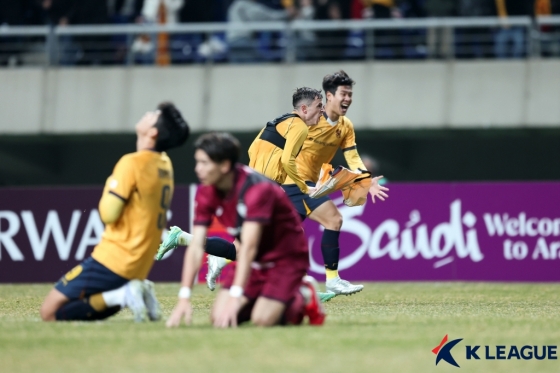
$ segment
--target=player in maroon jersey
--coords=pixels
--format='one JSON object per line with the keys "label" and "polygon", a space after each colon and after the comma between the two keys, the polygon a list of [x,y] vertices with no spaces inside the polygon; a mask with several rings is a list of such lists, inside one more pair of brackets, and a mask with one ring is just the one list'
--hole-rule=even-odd
{"label": "player in maroon jersey", "polygon": [[250,320],[257,326],[269,326],[281,324],[301,324],[304,316],[308,315],[310,324],[321,325],[325,317],[313,283],[305,275],[309,265],[308,248],[299,216],[284,191],[276,183],[245,166],[238,164],[240,149],[237,139],[226,133],[212,133],[201,136],[195,144],[196,173],[201,185],[195,199],[195,214],[192,241],[185,255],[179,301],[167,323],[167,327],[178,326],[183,318],[188,325],[191,321],[192,309],[190,300],[191,290],[202,259],[208,227],[214,216],[225,226],[229,233],[238,238],[241,243],[237,257],[235,273],[225,280],[213,306],[211,318],[215,327],[235,327],[239,323]]}

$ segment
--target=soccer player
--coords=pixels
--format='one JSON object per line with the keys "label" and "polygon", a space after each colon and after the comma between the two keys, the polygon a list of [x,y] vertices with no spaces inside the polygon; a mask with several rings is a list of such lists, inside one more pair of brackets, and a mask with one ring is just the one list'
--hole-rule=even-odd
{"label": "soccer player", "polygon": [[92,255],[61,278],[47,296],[40,310],[43,321],[84,320],[101,320],[113,315],[124,307],[129,307],[133,313],[135,321],[157,320],[162,316],[151,282],[145,280],[153,264],[154,252],[166,223],[166,214],[172,198],[174,186],[173,170],[171,161],[164,151],[182,145],[189,136],[189,127],[173,104],[161,103],[156,111],[146,113],[136,125],[137,143],[135,152],[124,156],[119,160],[107,181],[99,205],[99,212],[102,220],[106,225],[101,241],[94,249]]}
{"label": "soccer player", "polygon": [[[353,124],[345,115],[352,102],[354,81],[343,70],[324,77],[322,85],[326,96],[326,102],[323,115],[317,125],[308,127],[308,135],[295,162],[299,178],[305,181],[308,187],[315,187],[323,163],[330,163],[338,149],[342,150],[350,169],[367,171],[357,151]],[[326,301],[337,295],[350,295],[362,290],[364,285],[354,285],[340,278],[338,272],[339,252],[339,237],[342,224],[342,216],[328,196],[313,198],[303,192],[296,182],[288,175],[282,186],[293,203],[302,219],[308,217],[322,225],[324,229],[321,245],[326,274],[326,293],[321,293],[322,300]],[[235,246],[224,240],[215,238],[207,243],[208,261],[209,265],[207,279],[208,286],[212,290],[215,285],[215,280],[227,261],[213,256],[235,260]],[[172,233],[160,247],[161,253],[174,248],[179,244],[189,245],[190,235],[174,226]],[[383,176],[373,177],[369,191],[374,204],[376,197],[382,200],[387,197],[388,188],[380,186],[378,182]]]}
{"label": "soccer player", "polygon": [[307,244],[297,213],[284,192],[278,184],[245,166],[237,164],[240,152],[239,142],[228,133],[210,133],[200,137],[195,144],[196,173],[201,185],[197,192],[193,232],[191,243],[185,255],[179,300],[167,322],[168,327],[178,326],[183,318],[188,325],[192,317],[191,291],[203,254],[208,227],[214,216],[239,239],[240,245],[234,274],[225,280],[223,288],[219,293],[214,304],[211,317],[213,325],[217,327],[235,327],[239,323],[250,320],[257,326],[269,326],[281,324],[300,324],[306,314],[311,324],[322,325],[325,316],[313,285],[304,279],[309,263]]}
{"label": "soccer player", "polygon": [[[296,158],[299,153],[308,133],[308,127],[315,125],[319,122],[323,109],[322,97],[321,91],[307,87],[297,88],[292,97],[293,112],[285,114],[267,123],[266,127],[259,132],[249,149],[250,167],[280,184],[284,183],[288,174],[304,194],[311,191],[303,179],[299,178],[296,163]],[[211,290],[215,289],[217,278],[226,264],[236,258],[236,250],[239,246],[238,241],[234,245],[227,241],[217,237],[209,237],[205,242],[205,249],[208,254],[208,262],[209,270],[206,278],[208,286]],[[171,227],[158,255],[158,259],[162,257],[164,252],[174,249],[179,245],[189,245],[192,236],[188,233],[184,232],[178,227]]]}
{"label": "soccer player", "polygon": [[305,182],[298,174],[296,159],[308,134],[308,127],[317,125],[323,110],[322,96],[321,91],[306,87],[296,89],[292,97],[293,112],[279,117],[267,123],[266,127],[259,133],[249,148],[249,166],[255,170],[280,184],[284,183],[288,174],[303,193],[308,193],[309,189]]}
{"label": "soccer player", "polygon": [[[308,136],[296,160],[299,176],[306,181],[307,186],[314,187],[318,179],[321,167],[325,163],[330,163],[339,148],[341,149],[350,169],[367,171],[357,151],[354,128],[352,122],[345,116],[352,102],[352,89],[355,82],[342,70],[324,77],[322,85],[326,96],[326,102],[323,116],[317,125],[309,128]],[[321,247],[326,273],[326,285],[327,293],[338,295],[350,295],[362,290],[364,285],[354,285],[345,280],[341,279],[338,273],[339,251],[339,236],[342,223],[342,216],[328,196],[317,198],[311,198],[300,190],[295,181],[288,176],[283,187],[303,220],[307,217],[319,223],[325,228],[322,236]],[[378,177],[374,177],[369,191],[375,203],[375,196],[383,200],[387,197],[387,188],[378,185]]]}

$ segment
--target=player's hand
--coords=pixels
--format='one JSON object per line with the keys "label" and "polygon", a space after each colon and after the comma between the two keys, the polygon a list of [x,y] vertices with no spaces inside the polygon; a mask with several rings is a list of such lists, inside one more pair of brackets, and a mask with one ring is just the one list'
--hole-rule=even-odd
{"label": "player's hand", "polygon": [[177,327],[181,324],[181,319],[183,319],[186,325],[190,325],[192,320],[192,307],[190,299],[184,299],[179,299],[177,304],[173,310],[171,315],[168,319],[166,323],[166,327]]}
{"label": "player's hand", "polygon": [[318,189],[315,187],[308,186],[308,189],[307,194],[309,195],[316,191]]}
{"label": "player's hand", "polygon": [[220,328],[226,328],[230,327],[235,328],[237,327],[237,316],[241,306],[241,297],[232,297],[230,296],[226,304],[222,310],[222,312],[218,315],[214,321],[214,326]]}
{"label": "player's hand", "polygon": [[379,198],[380,200],[384,201],[388,196],[385,192],[385,191],[389,191],[389,189],[383,186],[379,185],[379,180],[383,178],[383,176],[372,177],[371,185],[369,189],[369,192],[371,196],[373,204],[374,202],[375,204],[375,197]]}

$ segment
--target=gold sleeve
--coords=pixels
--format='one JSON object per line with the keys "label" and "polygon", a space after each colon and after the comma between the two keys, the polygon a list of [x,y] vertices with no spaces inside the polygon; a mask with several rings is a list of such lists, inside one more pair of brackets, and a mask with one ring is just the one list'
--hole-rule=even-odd
{"label": "gold sleeve", "polygon": [[[248,149],[248,154],[250,162],[250,168],[251,167],[254,167],[255,161],[255,149],[257,146],[256,144],[258,140],[259,140],[261,135],[264,130],[264,127],[258,134],[250,146],[249,151]],[[252,163],[254,165],[252,166],[251,165]]]}
{"label": "gold sleeve", "polygon": [[288,129],[285,136],[286,141],[281,159],[282,166],[288,175],[297,185],[303,193],[308,193],[308,188],[303,179],[299,176],[296,164],[296,158],[308,134],[308,128],[303,122],[295,125],[291,125]]}
{"label": "gold sleeve", "polygon": [[104,224],[111,224],[117,221],[121,215],[125,204],[125,201],[120,197],[114,194],[109,191],[105,191],[99,203],[99,211],[101,219]]}
{"label": "gold sleeve", "polygon": [[367,170],[357,151],[356,146],[351,147],[346,149],[343,149],[343,153],[348,165],[351,170],[358,170],[356,169]]}

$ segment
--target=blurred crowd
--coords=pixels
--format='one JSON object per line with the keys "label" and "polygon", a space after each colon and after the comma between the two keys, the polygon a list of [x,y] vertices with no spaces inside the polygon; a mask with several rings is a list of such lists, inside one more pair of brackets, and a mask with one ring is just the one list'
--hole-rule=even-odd
{"label": "blurred crowd", "polygon": [[[0,0],[0,25],[50,25],[147,24],[167,24],[209,22],[241,23],[278,20],[331,20],[416,18],[431,17],[478,17],[499,16],[503,21],[512,16],[532,16],[560,14],[560,0]],[[116,61],[123,61],[128,50],[133,50],[135,63],[177,63],[201,60],[212,56],[214,60],[227,60],[235,62],[282,59],[285,43],[282,33],[268,32],[255,33],[239,30],[232,30],[222,35],[209,36],[205,34],[138,36],[121,51],[110,51]],[[448,40],[464,40],[468,46],[464,56],[485,57],[489,54],[496,57],[521,57],[525,53],[526,29],[505,25],[500,29],[462,28],[459,33],[441,28],[420,31],[425,41],[420,51],[417,44],[407,47],[407,38],[418,36],[417,31],[376,30],[372,36],[376,44],[375,58],[413,58],[418,54],[437,58],[448,56],[452,45]],[[363,33],[344,30],[326,31],[300,31],[296,37],[297,60],[317,60],[363,58],[365,53],[363,46],[368,36]],[[97,53],[89,53],[85,45],[105,46],[119,44],[119,37],[93,36],[62,39],[61,48],[70,52],[59,61],[63,64],[96,63],[95,55],[100,56],[100,48],[93,48]],[[492,50],[482,50],[480,44],[467,42],[479,35],[492,39]],[[99,62],[107,59],[99,58]]]}
{"label": "blurred crowd", "polygon": [[270,19],[363,19],[367,18],[386,19],[393,18],[499,16],[560,14],[560,0],[0,0],[0,24],[17,25],[39,25],[43,24],[64,25],[68,24],[83,25],[155,21],[159,13],[164,12],[168,23],[247,21]]}

